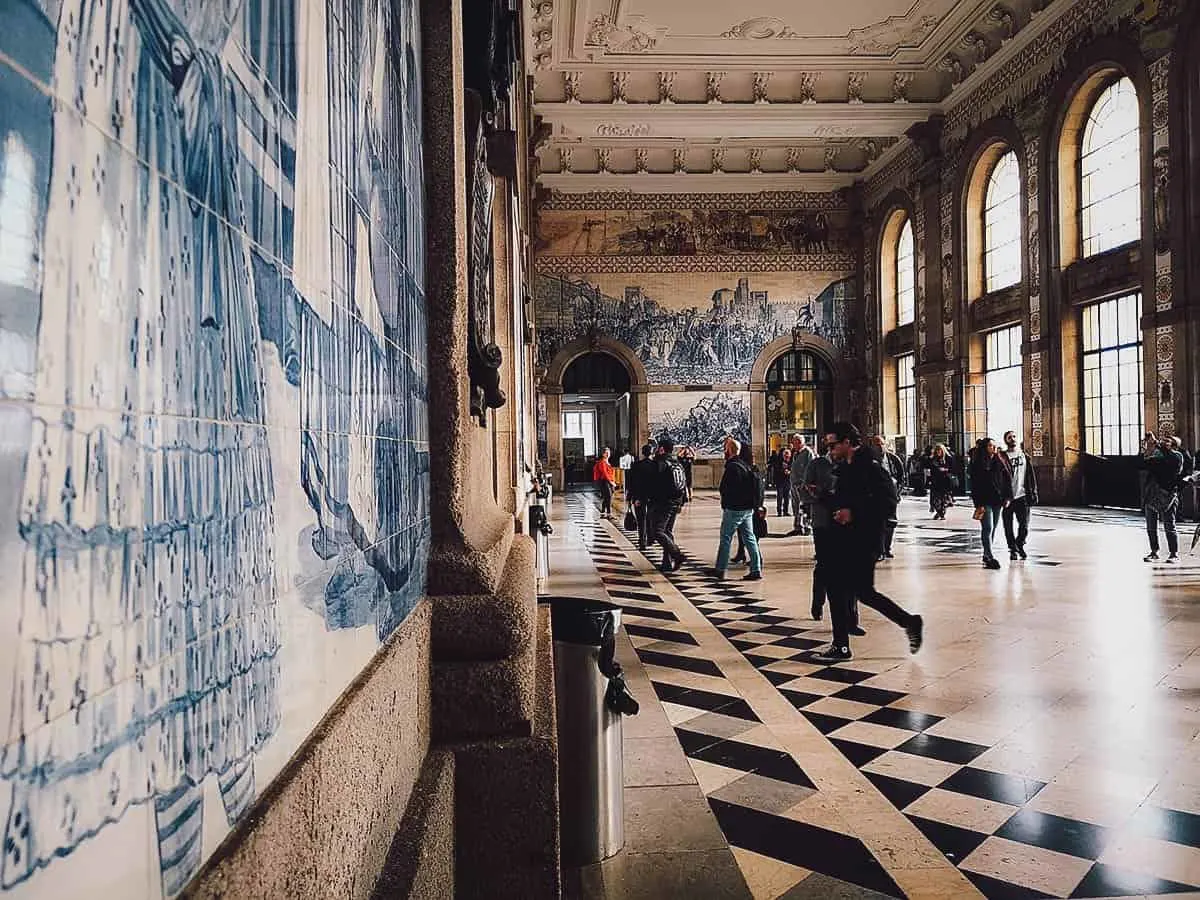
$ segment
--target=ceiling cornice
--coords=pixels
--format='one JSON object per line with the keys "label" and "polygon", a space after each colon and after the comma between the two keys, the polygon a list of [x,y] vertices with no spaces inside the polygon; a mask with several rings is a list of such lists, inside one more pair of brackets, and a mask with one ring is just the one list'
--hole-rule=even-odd
{"label": "ceiling cornice", "polygon": [[825,193],[848,187],[861,177],[860,173],[797,173],[706,173],[672,174],[641,173],[634,175],[604,173],[584,174],[544,174],[539,179],[539,183],[550,189],[566,193],[590,193],[622,190],[635,194],[739,193],[752,194],[765,191]]}
{"label": "ceiling cornice", "polygon": [[808,136],[828,138],[877,137],[898,137],[914,124],[942,110],[939,103],[880,103],[862,104],[840,103],[780,104],[731,103],[709,104],[648,104],[534,103],[535,113],[554,123],[561,134],[591,137],[611,137],[613,128],[640,126],[637,137],[721,138],[768,137],[784,139]]}

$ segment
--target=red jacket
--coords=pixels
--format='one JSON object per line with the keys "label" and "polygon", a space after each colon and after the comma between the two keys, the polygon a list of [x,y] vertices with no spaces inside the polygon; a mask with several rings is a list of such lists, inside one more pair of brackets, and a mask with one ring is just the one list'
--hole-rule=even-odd
{"label": "red jacket", "polygon": [[600,458],[595,464],[593,471],[593,481],[606,481],[611,483],[615,483],[615,475],[613,467],[607,460]]}

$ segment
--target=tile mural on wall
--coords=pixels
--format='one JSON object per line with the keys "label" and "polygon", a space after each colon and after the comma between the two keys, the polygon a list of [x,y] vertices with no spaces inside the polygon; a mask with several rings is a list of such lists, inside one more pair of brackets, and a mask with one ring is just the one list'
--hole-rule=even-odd
{"label": "tile mural on wall", "polygon": [[422,595],[429,538],[422,169],[415,0],[7,0],[0,48],[0,568],[0,803],[2,895],[159,897],[177,894]]}
{"label": "tile mural on wall", "polygon": [[584,215],[575,210],[542,209],[538,217],[539,252],[549,256],[687,256],[700,255],[825,253],[847,249],[847,216],[839,212],[717,209],[651,210],[588,210]]}
{"label": "tile mural on wall", "polygon": [[594,332],[624,343],[642,361],[650,384],[734,384],[749,381],[752,367],[765,345],[796,330],[822,337],[841,351],[853,346],[857,327],[858,305],[855,279],[839,273],[773,272],[750,274],[651,273],[595,274],[572,277],[542,273],[537,276],[535,300],[540,361],[547,366],[559,349]]}
{"label": "tile mural on wall", "polygon": [[724,439],[728,436],[743,442],[750,440],[750,392],[672,391],[658,391],[647,394],[649,431],[652,440],[670,437],[675,441],[677,448],[691,447],[700,458],[719,458],[723,456]]}

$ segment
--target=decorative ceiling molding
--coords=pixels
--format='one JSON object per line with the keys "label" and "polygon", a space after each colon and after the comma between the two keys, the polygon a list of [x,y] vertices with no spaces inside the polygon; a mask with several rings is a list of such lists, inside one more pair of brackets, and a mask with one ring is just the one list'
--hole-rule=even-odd
{"label": "decorative ceiling molding", "polygon": [[685,191],[659,195],[641,192],[605,190],[594,192],[563,192],[553,189],[543,208],[549,210],[584,210],[591,209],[644,210],[648,201],[662,200],[664,206],[668,202],[678,204],[682,208],[710,211],[789,210],[802,209],[814,212],[824,211],[831,212],[848,209],[844,194],[834,191],[764,191],[752,193],[706,192]]}
{"label": "decorative ceiling molding", "polygon": [[753,194],[761,191],[808,192],[821,193],[849,187],[860,177],[859,173],[805,172],[789,173],[729,173],[725,172],[689,173],[683,178],[671,173],[643,173],[624,175],[603,171],[597,173],[541,174],[538,182],[548,188],[566,193],[591,193],[612,191],[618,187],[639,195],[650,194],[671,195],[700,192]]}
{"label": "decorative ceiling molding", "polygon": [[787,40],[796,39],[800,37],[793,29],[780,19],[772,16],[752,18],[737,24],[720,36],[726,39],[751,40]]}
{"label": "decorative ceiling molding", "polygon": [[733,191],[795,188],[827,190],[873,176],[893,158],[910,127],[954,108],[1072,7],[1112,6],[1109,0],[981,0],[881,0],[791,13],[776,0],[750,0],[723,22],[719,7],[691,7],[683,0],[529,0],[527,53],[534,76],[535,112],[553,128],[552,145],[539,152],[540,184],[573,191],[625,185],[642,196],[660,188],[674,195],[688,189]]}
{"label": "decorative ceiling molding", "polygon": [[[743,254],[733,257],[728,255],[648,256],[552,256],[539,254],[535,263],[539,272],[548,275],[564,275],[577,277],[583,274],[668,273],[727,272],[734,267],[738,273],[791,272],[853,272],[857,264],[856,255],[839,251],[798,254]],[[667,197],[668,203],[677,201]]]}
{"label": "decorative ceiling molding", "polygon": [[938,16],[926,15],[914,22],[908,17],[898,17],[863,28],[852,30],[848,36],[848,54],[853,55],[889,55],[902,47],[918,47],[932,34],[940,22]]}
{"label": "decorative ceiling molding", "polygon": [[535,103],[534,112],[555,125],[557,135],[580,137],[613,136],[621,129],[638,126],[636,137],[719,138],[799,138],[900,137],[912,125],[940,111],[938,103],[889,103],[871,104],[833,103],[787,105],[777,104],[723,104],[719,116],[714,116],[706,104],[630,104],[608,105],[596,110],[589,104],[561,103]]}

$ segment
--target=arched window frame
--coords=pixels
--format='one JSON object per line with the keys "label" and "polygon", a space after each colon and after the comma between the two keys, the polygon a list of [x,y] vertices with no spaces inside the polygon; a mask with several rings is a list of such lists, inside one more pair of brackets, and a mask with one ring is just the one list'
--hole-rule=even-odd
{"label": "arched window frame", "polygon": [[1141,172],[1141,125],[1136,86],[1128,76],[1120,76],[1104,87],[1090,104],[1081,136],[1079,186],[1079,226],[1083,257],[1088,258],[1139,240],[1141,236],[1142,189]]}
{"label": "arched window frame", "polygon": [[[1096,65],[1087,76],[1073,86],[1063,106],[1064,110],[1054,139],[1055,147],[1052,155],[1057,189],[1051,201],[1057,213],[1057,233],[1056,248],[1058,265],[1065,268],[1077,262],[1142,240],[1146,232],[1147,193],[1150,189],[1149,157],[1150,153],[1146,104],[1148,87],[1143,73],[1130,68],[1135,61],[1131,53],[1128,62],[1118,53],[1113,62]],[[1083,195],[1083,157],[1085,132],[1098,101],[1114,85],[1124,82],[1132,89],[1128,96],[1137,99],[1138,125],[1136,132],[1138,181],[1135,228],[1133,215],[1128,216],[1127,240],[1103,250],[1088,247],[1085,254],[1083,213],[1087,199]],[[1135,143],[1131,136],[1130,147]]]}
{"label": "arched window frame", "polygon": [[915,237],[911,218],[906,216],[896,240],[895,259],[894,291],[892,300],[898,327],[915,322],[916,300],[916,252]]}
{"label": "arched window frame", "polygon": [[[1024,150],[1014,127],[1005,120],[999,120],[984,127],[981,140],[962,181],[961,230],[965,273],[964,294],[970,304],[989,294],[1010,289],[1023,283],[1026,272],[1025,250],[1027,241],[1023,187],[1025,175]],[[1009,210],[1015,210],[1015,238],[1009,235],[1009,246],[1015,240],[1016,257],[1008,268],[1008,278],[989,278],[989,263],[995,263],[994,254],[989,259],[988,223],[989,197],[994,175],[1005,160],[1010,160],[1014,165],[1016,193],[1009,198]]]}
{"label": "arched window frame", "polygon": [[1020,163],[1015,152],[1008,148],[993,165],[984,190],[982,217],[984,290],[987,294],[1010,287],[1020,282],[1023,274],[1022,256],[1021,185]]}

